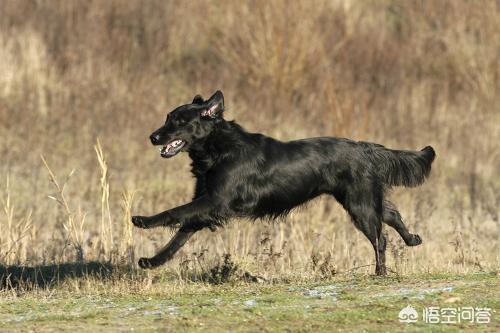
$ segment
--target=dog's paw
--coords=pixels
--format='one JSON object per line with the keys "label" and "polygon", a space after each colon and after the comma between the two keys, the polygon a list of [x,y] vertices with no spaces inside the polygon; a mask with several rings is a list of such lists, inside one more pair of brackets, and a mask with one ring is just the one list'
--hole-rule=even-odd
{"label": "dog's paw", "polygon": [[132,222],[136,227],[145,229],[149,227],[148,226],[146,222],[146,218],[142,216],[133,216],[132,218]]}
{"label": "dog's paw", "polygon": [[154,267],[155,267],[152,263],[150,259],[146,258],[140,258],[138,262],[139,267],[143,269],[150,269]]}
{"label": "dog's paw", "polygon": [[406,244],[409,246],[416,246],[422,244],[422,241],[421,237],[417,234],[413,234],[410,236],[412,236],[411,240]]}
{"label": "dog's paw", "polygon": [[387,270],[385,265],[380,265],[382,266],[376,266],[375,275],[378,276],[385,276],[387,274]]}

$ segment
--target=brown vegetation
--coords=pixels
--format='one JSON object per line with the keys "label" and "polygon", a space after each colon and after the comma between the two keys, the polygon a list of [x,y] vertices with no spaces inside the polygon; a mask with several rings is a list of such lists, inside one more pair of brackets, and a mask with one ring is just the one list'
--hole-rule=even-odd
{"label": "brown vegetation", "polygon": [[[189,200],[193,188],[186,155],[163,161],[147,139],[173,107],[190,101],[197,92],[207,96],[218,88],[225,92],[228,118],[233,118],[249,130],[261,132],[284,140],[313,136],[331,135],[381,143],[392,148],[418,149],[431,144],[438,154],[431,177],[422,188],[392,192],[392,201],[399,207],[411,231],[421,234],[424,245],[408,249],[393,230],[389,230],[389,266],[399,273],[434,271],[462,272],[499,269],[500,145],[500,9],[497,1],[251,1],[0,1],[0,195],[5,213],[0,214],[0,264],[34,265],[96,260],[134,266],[139,255],[151,255],[170,238],[170,233],[131,229],[130,214],[153,214]],[[372,264],[371,248],[333,199],[323,198],[293,213],[286,223],[273,224],[236,221],[224,230],[198,233],[166,268],[181,273],[186,270],[206,272],[227,253],[242,268],[264,277],[322,277]]]}

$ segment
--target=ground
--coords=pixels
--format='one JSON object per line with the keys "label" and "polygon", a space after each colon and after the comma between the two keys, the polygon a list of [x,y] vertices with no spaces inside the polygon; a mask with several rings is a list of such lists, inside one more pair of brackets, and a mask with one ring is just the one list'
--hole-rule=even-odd
{"label": "ground", "polygon": [[[379,332],[407,331],[412,332],[457,332],[465,330],[473,332],[500,332],[499,310],[500,306],[500,287],[498,274],[477,273],[468,275],[422,275],[383,278],[363,275],[342,276],[315,283],[261,283],[231,282],[216,285],[198,282],[185,283],[176,286],[174,281],[154,281],[145,292],[132,289],[128,294],[122,289],[114,290],[112,281],[106,282],[111,286],[92,290],[74,283],[71,291],[57,288],[19,293],[14,289],[1,293],[0,318],[1,332],[48,332],[69,330],[78,332],[113,331],[210,332]],[[433,324],[424,322],[422,315],[424,308],[433,306],[443,308],[481,307],[490,309],[490,323]],[[398,317],[399,312],[408,305],[416,309],[418,316],[417,323],[400,323]]]}

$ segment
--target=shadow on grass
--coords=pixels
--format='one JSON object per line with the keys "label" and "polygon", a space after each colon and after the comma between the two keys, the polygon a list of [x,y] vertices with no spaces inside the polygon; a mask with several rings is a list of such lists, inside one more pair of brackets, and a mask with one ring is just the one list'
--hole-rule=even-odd
{"label": "shadow on grass", "polygon": [[67,279],[85,277],[92,277],[104,280],[109,279],[113,273],[117,268],[108,263],[94,262],[84,262],[82,263],[69,263],[46,265],[40,265],[31,267],[27,266],[6,266],[0,265],[0,289],[24,289],[47,288],[58,284]]}

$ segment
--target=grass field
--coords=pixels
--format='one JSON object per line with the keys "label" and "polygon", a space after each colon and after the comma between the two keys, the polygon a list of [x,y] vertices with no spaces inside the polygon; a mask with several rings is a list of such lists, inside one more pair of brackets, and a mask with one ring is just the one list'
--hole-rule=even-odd
{"label": "grass field", "polygon": [[[31,292],[21,297],[7,293],[3,295],[0,310],[0,324],[3,332],[26,331],[47,332],[65,330],[91,332],[107,330],[126,331],[197,332],[396,332],[430,331],[435,332],[494,332],[500,329],[498,314],[500,307],[500,287],[497,276],[488,274],[450,275],[445,274],[433,275],[429,274],[382,278],[358,275],[346,275],[317,282],[282,283],[276,284],[233,281],[218,285],[196,282],[180,284],[159,278],[148,285],[135,285],[128,291],[124,281],[107,282],[95,281],[97,289],[90,282],[86,284],[79,281],[66,281],[56,290]],[[491,309],[491,323],[464,322],[450,324],[440,323],[426,323],[422,317],[424,307],[458,308],[471,306]],[[398,312],[408,305],[414,307],[419,313],[418,321],[414,323],[401,323],[398,319]]]}
{"label": "grass field", "polygon": [[[466,330],[498,331],[498,294],[500,261],[500,9],[498,0],[415,1],[285,0],[230,1],[120,0],[96,1],[78,0],[0,1],[0,331],[111,328],[122,330],[145,328],[170,331],[188,330],[253,331],[266,330],[317,331],[333,329],[379,331],[415,330],[432,331],[462,329],[456,325],[401,324],[397,320],[398,309],[412,303],[420,312],[425,305],[492,307],[491,325],[465,325]],[[387,196],[398,208],[409,230],[422,236],[423,244],[409,249],[392,229],[386,227],[388,278],[373,278],[373,249],[333,198],[322,197],[292,212],[285,220],[274,223],[237,220],[220,230],[198,232],[168,264],[151,272],[137,271],[137,259],[154,255],[172,236],[169,230],[135,230],[130,222],[131,215],[151,215],[190,201],[194,187],[187,155],[164,161],[150,144],[147,136],[164,122],[166,113],[178,105],[190,102],[196,93],[207,97],[218,89],[224,91],[227,120],[236,119],[245,129],[285,140],[319,136],[335,136],[379,143],[391,148],[416,150],[431,144],[438,154],[427,183],[416,189],[394,188]],[[309,297],[325,288],[328,298]]]}

